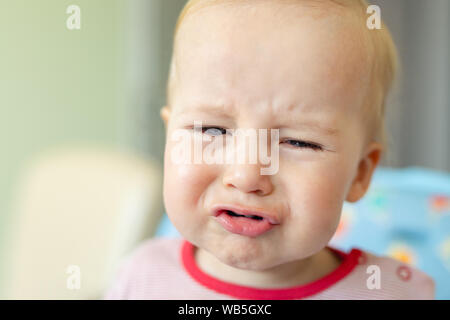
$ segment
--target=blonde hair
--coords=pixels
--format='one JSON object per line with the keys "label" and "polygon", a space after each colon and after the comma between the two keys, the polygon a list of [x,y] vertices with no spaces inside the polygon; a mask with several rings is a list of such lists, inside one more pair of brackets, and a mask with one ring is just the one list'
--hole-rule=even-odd
{"label": "blonde hair", "polygon": [[[326,2],[334,4],[341,7],[351,7],[361,20],[362,26],[373,50],[373,54],[371,66],[371,83],[369,92],[364,103],[367,110],[364,117],[369,129],[368,139],[372,139],[381,143],[387,149],[387,137],[385,127],[385,109],[387,97],[393,85],[398,69],[398,57],[396,48],[391,35],[383,20],[381,29],[369,30],[366,26],[366,19],[370,16],[366,13],[369,5],[365,0],[266,0],[271,1],[290,3],[301,3],[308,2],[319,5]],[[220,4],[230,4],[237,3],[250,2],[253,0],[189,0],[182,10],[179,16],[175,27],[173,47],[173,51],[166,91],[167,106],[169,107],[172,103],[171,94],[175,84],[176,62],[174,57],[176,52],[177,36],[179,30],[183,22],[187,16],[205,7]]]}

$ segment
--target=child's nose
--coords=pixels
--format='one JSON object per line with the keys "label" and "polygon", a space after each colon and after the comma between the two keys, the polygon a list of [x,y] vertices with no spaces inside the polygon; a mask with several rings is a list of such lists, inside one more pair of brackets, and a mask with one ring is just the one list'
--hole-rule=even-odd
{"label": "child's nose", "polygon": [[261,166],[258,164],[235,164],[227,166],[223,178],[223,183],[225,187],[229,187],[238,189],[245,193],[255,193],[258,195],[262,196],[270,194],[273,190],[273,186],[270,175],[261,175]]}

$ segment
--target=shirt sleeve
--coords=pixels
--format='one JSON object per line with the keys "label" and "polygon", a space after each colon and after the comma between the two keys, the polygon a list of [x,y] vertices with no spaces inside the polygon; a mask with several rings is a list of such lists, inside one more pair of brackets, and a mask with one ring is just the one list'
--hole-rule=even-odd
{"label": "shirt sleeve", "polygon": [[411,293],[412,299],[423,300],[435,300],[435,283],[433,279],[422,271],[415,269],[414,271],[416,278],[416,284],[415,288],[411,288]]}
{"label": "shirt sleeve", "polygon": [[129,286],[130,262],[131,261],[123,261],[119,266],[118,270],[115,275],[115,277],[110,285],[105,292],[103,296],[103,300],[128,300]]}

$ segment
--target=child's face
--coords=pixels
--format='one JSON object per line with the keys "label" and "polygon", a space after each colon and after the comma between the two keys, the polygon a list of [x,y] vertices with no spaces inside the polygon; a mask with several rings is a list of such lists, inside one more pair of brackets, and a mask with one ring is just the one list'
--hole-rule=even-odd
{"label": "child's face", "polygon": [[[178,81],[173,94],[173,105],[162,112],[167,124],[167,139],[165,155],[164,199],[167,212],[174,225],[187,240],[211,253],[224,263],[238,268],[260,270],[307,257],[317,252],[327,244],[336,230],[344,200],[355,201],[363,195],[380,153],[367,153],[366,132],[360,109],[368,89],[369,75],[365,50],[358,41],[358,26],[350,19],[329,16],[316,19],[302,15],[304,8],[279,7],[274,17],[269,5],[261,5],[240,13],[230,8],[212,7],[187,18],[179,33],[177,60]],[[173,164],[170,154],[176,143],[169,139],[174,130],[192,127],[194,120],[201,120],[204,125],[230,129],[243,128],[278,128],[280,137],[279,154],[279,169],[276,175],[261,175],[259,164]],[[212,207],[218,204],[231,204],[273,212],[280,223],[267,232],[255,237],[232,233],[224,229],[213,216]],[[288,139],[310,142],[322,146],[322,151],[287,143]]]}

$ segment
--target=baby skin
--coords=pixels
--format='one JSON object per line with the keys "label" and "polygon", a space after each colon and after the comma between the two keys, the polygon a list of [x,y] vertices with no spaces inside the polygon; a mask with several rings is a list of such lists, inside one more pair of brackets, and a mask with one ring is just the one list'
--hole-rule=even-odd
{"label": "baby skin", "polygon": [[[300,1],[295,3],[271,1],[234,1],[205,6],[187,15],[179,29],[174,53],[175,65],[175,80],[171,94],[170,104],[161,109],[167,135],[164,170],[164,200],[168,216],[181,235],[195,246],[195,259],[200,269],[218,279],[236,284],[259,288],[285,288],[312,282],[335,270],[341,261],[327,246],[337,228],[344,201],[355,202],[364,196],[384,147],[372,137],[366,105],[371,88],[371,64],[374,53],[365,35],[365,24],[348,10],[332,2]],[[194,120],[218,129],[257,128],[279,129],[279,171],[272,175],[261,175],[261,163],[198,164],[175,164],[170,157],[175,144],[170,138],[175,130],[192,128]],[[218,222],[216,208],[227,205],[265,213],[276,222],[268,231],[255,237],[231,232]]]}

